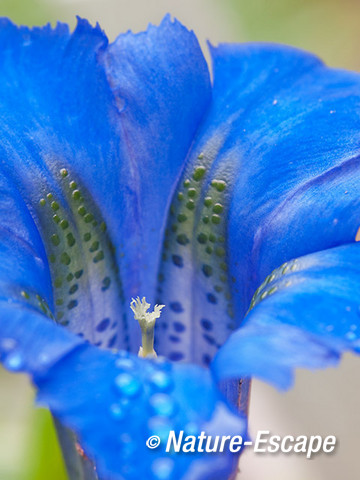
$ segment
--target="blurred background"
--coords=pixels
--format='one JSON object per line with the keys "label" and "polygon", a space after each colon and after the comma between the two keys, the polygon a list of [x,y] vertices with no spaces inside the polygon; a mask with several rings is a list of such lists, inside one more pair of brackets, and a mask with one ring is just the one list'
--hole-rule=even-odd
{"label": "blurred background", "polygon": [[[75,15],[86,17],[93,23],[98,21],[112,41],[118,33],[131,29],[135,31],[145,29],[148,22],[159,23],[165,13],[169,12],[196,32],[205,50],[207,38],[214,44],[223,41],[269,41],[289,44],[315,52],[330,65],[360,70],[359,39],[360,1],[356,0],[60,0],[0,0],[0,15],[10,17],[14,22],[30,25],[39,25],[60,20],[75,26]],[[338,369],[332,369],[322,372],[298,372],[294,389],[287,393],[280,393],[260,382],[254,382],[250,414],[250,431],[254,436],[258,430],[268,430],[277,435],[336,435],[339,443],[333,455],[317,455],[310,461],[298,455],[256,455],[248,450],[241,459],[241,480],[334,480],[357,477],[360,424],[360,377],[357,373],[360,361],[348,355]],[[27,379],[21,375],[14,375],[0,370],[0,480],[66,480],[66,474],[49,413],[33,406],[34,393]]]}

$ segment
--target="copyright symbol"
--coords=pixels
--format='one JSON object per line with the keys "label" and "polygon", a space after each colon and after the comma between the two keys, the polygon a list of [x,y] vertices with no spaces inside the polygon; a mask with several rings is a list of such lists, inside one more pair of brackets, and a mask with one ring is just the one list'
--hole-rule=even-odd
{"label": "copyright symbol", "polygon": [[159,436],[154,435],[154,436],[149,437],[146,442],[146,446],[150,449],[154,449],[158,447],[161,441]]}

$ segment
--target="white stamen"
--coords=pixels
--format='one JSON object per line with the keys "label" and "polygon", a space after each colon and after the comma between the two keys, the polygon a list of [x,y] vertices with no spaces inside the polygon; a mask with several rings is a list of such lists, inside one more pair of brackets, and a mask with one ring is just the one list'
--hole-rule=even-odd
{"label": "white stamen", "polygon": [[162,308],[164,308],[164,305],[155,305],[153,312],[148,312],[149,307],[150,309],[150,304],[146,302],[145,296],[141,301],[139,297],[135,298],[137,299],[132,299],[130,306],[134,314],[134,318],[139,322],[141,330],[142,336],[142,347],[140,347],[138,354],[139,357],[151,357],[155,358],[157,356],[154,347],[154,331],[155,323],[156,319],[160,317]]}

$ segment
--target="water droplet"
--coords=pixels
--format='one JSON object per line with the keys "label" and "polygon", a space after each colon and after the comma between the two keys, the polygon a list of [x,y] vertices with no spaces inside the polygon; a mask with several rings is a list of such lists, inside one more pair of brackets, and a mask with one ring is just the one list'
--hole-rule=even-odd
{"label": "water droplet", "polygon": [[14,339],[10,338],[5,338],[1,340],[0,349],[1,351],[6,353],[11,351],[13,350],[17,347],[17,343]]}
{"label": "water droplet", "polygon": [[135,368],[135,364],[133,360],[131,358],[125,357],[123,358],[118,358],[115,363],[116,367],[120,369],[122,369],[131,370]]}
{"label": "water droplet", "polygon": [[346,334],[346,338],[350,341],[352,341],[356,340],[357,336],[356,335],[353,331],[348,332]]}
{"label": "water droplet", "polygon": [[115,378],[115,383],[116,387],[121,394],[128,397],[133,397],[140,393],[141,385],[140,381],[138,379],[127,373],[122,373]]}
{"label": "water droplet", "polygon": [[124,409],[118,404],[112,404],[110,407],[110,412],[112,417],[117,420],[121,420],[124,418],[125,414]]}
{"label": "water droplet", "polygon": [[172,473],[174,469],[174,460],[170,458],[156,458],[158,459],[154,460],[151,467],[153,475],[155,476],[156,480],[169,480],[170,476]]}
{"label": "water droplet", "polygon": [[156,393],[150,397],[149,401],[150,407],[152,411],[155,415],[166,417],[171,417],[175,414],[176,408],[175,402],[170,396],[165,393]]}
{"label": "water droplet", "polygon": [[173,386],[173,382],[171,377],[165,372],[160,370],[158,370],[153,373],[150,377],[150,382],[153,387],[158,390],[162,392],[165,392],[171,390]]}
{"label": "water droplet", "polygon": [[3,363],[6,368],[12,371],[18,371],[23,367],[24,363],[22,355],[18,352],[14,351],[8,354]]}

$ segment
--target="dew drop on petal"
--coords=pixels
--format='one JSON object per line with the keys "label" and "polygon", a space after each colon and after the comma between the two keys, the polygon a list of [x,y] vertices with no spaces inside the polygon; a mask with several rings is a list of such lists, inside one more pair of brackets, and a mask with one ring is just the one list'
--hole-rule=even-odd
{"label": "dew drop on petal", "polygon": [[118,391],[123,395],[127,397],[133,397],[139,394],[141,388],[141,384],[139,380],[131,375],[127,373],[122,373],[115,378],[115,385]]}
{"label": "dew drop on petal", "polygon": [[23,367],[24,363],[22,355],[18,352],[14,351],[14,352],[9,353],[3,362],[5,367],[10,370],[15,372],[20,370]]}
{"label": "dew drop on petal", "polygon": [[174,415],[175,411],[175,403],[172,398],[168,395],[164,393],[156,393],[150,397],[149,401],[151,410],[155,414],[159,416],[170,417]]}
{"label": "dew drop on petal", "polygon": [[173,459],[169,458],[159,458],[155,460],[154,460],[151,467],[152,471],[153,474],[156,480],[169,480],[174,468],[174,463]]}
{"label": "dew drop on petal", "polygon": [[124,408],[120,405],[116,403],[117,404],[112,404],[110,407],[110,412],[112,417],[116,420],[121,420],[123,419],[125,415]]}
{"label": "dew drop on petal", "polygon": [[17,345],[17,343],[14,339],[10,338],[3,338],[0,344],[0,350],[3,352],[9,352],[15,349]]}
{"label": "dew drop on petal", "polygon": [[133,369],[135,365],[133,360],[129,358],[123,357],[125,358],[118,358],[115,363],[116,367],[120,369],[131,370]]}
{"label": "dew drop on petal", "polygon": [[173,383],[171,377],[165,372],[161,371],[156,371],[151,375],[150,380],[151,385],[156,389],[162,392],[168,391],[172,389],[173,385]]}

